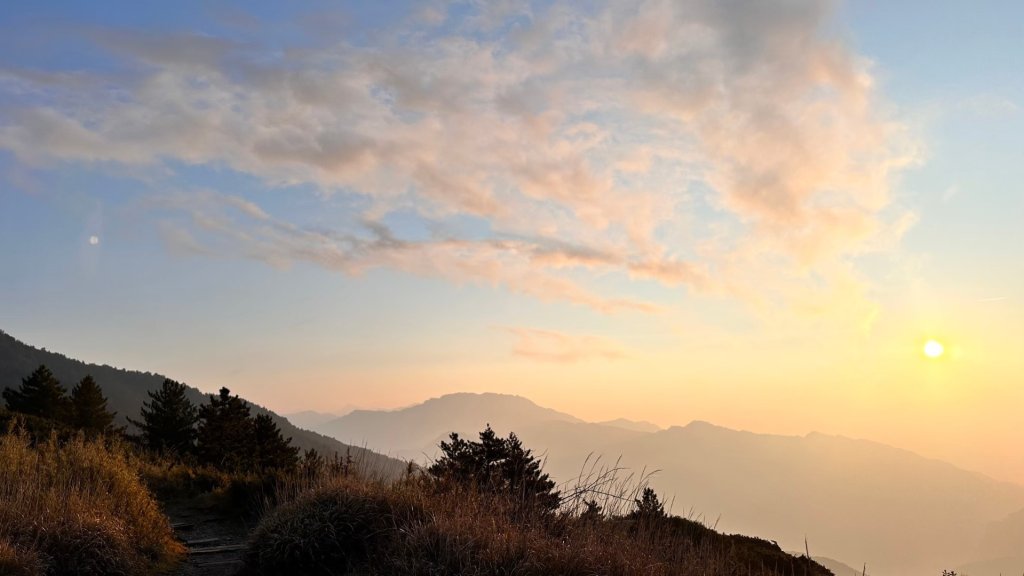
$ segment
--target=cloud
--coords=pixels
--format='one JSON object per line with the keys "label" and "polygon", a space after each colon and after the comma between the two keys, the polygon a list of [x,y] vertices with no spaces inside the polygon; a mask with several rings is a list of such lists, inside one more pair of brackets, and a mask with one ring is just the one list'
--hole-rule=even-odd
{"label": "cloud", "polygon": [[[649,313],[658,311],[658,307],[650,303],[628,298],[605,297],[570,279],[551,274],[544,265],[534,265],[535,254],[543,252],[545,258],[574,259],[573,248],[538,239],[494,239],[472,240],[438,237],[422,241],[410,241],[397,238],[389,228],[378,222],[364,221],[354,233],[299,227],[289,222],[273,218],[251,203],[236,197],[208,190],[158,195],[149,199],[147,208],[187,214],[186,220],[167,219],[161,228],[161,235],[172,251],[178,254],[225,254],[259,260],[276,267],[286,268],[297,262],[306,262],[351,275],[359,275],[376,268],[399,269],[419,276],[440,278],[459,283],[489,284],[547,301],[563,301],[586,306],[603,313],[630,311]],[[613,256],[606,256],[605,267],[618,266]]]}
{"label": "cloud", "polygon": [[508,327],[503,329],[517,338],[512,351],[515,356],[543,362],[566,363],[574,363],[591,359],[617,360],[626,356],[622,347],[613,341],[602,337],[590,335],[574,335],[555,331],[518,327]]}
{"label": "cloud", "polygon": [[[11,102],[0,121],[0,145],[28,164],[72,163],[160,170],[182,164],[222,166],[257,178],[287,195],[295,185],[314,186],[321,194],[359,197],[360,212],[328,233],[277,219],[250,201],[225,194],[212,211],[176,204],[192,217],[170,225],[164,236],[190,252],[226,250],[282,266],[297,259],[348,272],[383,266],[460,282],[494,283],[539,298],[572,301],[604,311],[656,308],[627,298],[599,297],[572,273],[617,274],[698,291],[744,297],[751,278],[741,265],[755,260],[766,278],[791,278],[815,269],[824,275],[839,260],[876,248],[909,219],[890,204],[890,180],[919,154],[903,125],[880,112],[868,63],[829,33],[831,1],[799,0],[775,6],[756,1],[650,0],[643,2],[531,5],[519,2],[485,3],[449,12],[439,3],[371,45],[340,42],[297,50],[275,50],[255,43],[187,34],[152,35],[123,30],[97,32],[94,38],[129,70],[114,76],[99,71],[62,74],[3,71]],[[386,241],[359,228],[397,209],[410,209],[431,223],[465,215],[487,222],[489,238],[444,237],[422,242]],[[712,212],[698,216],[692,210],[693,198],[703,195]],[[667,241],[695,221],[686,246]],[[235,202],[243,217],[224,218],[222,202]]]}

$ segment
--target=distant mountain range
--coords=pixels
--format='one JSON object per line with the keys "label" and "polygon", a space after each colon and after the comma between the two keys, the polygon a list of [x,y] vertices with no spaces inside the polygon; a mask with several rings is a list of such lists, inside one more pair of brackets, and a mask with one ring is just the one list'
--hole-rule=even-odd
{"label": "distant mountain range", "polygon": [[326,423],[339,418],[352,412],[357,408],[353,407],[335,412],[320,412],[311,410],[307,410],[293,413],[284,414],[285,418],[295,425],[301,428],[312,430]]}
{"label": "distant mountain range", "polygon": [[[0,330],[0,389],[20,387],[22,379],[44,363],[68,391],[87,374],[91,375],[102,388],[108,399],[108,408],[116,412],[117,422],[127,424],[127,417],[137,418],[143,402],[148,400],[147,393],[161,386],[166,376],[152,373],[125,370],[105,365],[90,364],[26,344]],[[404,472],[406,463],[366,450],[360,446],[350,446],[322,434],[297,427],[287,419],[263,407],[251,403],[254,414],[266,413],[273,417],[285,437],[291,437],[293,444],[304,450],[313,449],[324,455],[349,453],[367,469],[389,476],[395,476]],[[189,386],[189,398],[197,404],[208,402],[208,394]],[[210,389],[207,393],[215,393],[217,389]]]}
{"label": "distant mountain range", "polygon": [[[561,482],[578,477],[586,460],[600,457],[603,466],[618,463],[635,471],[655,471],[651,485],[674,502],[674,513],[698,515],[724,531],[776,538],[784,549],[803,550],[806,535],[812,554],[841,559],[853,566],[866,565],[875,576],[937,576],[943,570],[1007,555],[1007,549],[1024,550],[1024,518],[992,524],[1024,506],[1024,486],[999,481],[879,443],[814,433],[802,437],[761,434],[732,430],[701,421],[667,429],[620,421],[587,423],[574,416],[536,405],[525,398],[510,395],[461,393],[436,398],[401,410],[385,411],[358,410],[315,428],[338,439],[404,458],[427,460],[437,455],[437,443],[452,430],[471,437],[488,423],[502,435],[514,430],[527,446],[546,458],[545,469]],[[999,576],[979,563],[970,576]],[[1018,564],[1014,573],[1024,573],[1024,564]],[[856,569],[836,563],[843,572]]]}

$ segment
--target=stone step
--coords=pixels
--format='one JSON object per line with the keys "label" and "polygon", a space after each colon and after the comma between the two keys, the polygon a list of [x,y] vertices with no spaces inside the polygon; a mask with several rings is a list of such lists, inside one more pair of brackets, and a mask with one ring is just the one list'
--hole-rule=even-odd
{"label": "stone step", "polygon": [[231,545],[218,546],[194,549],[189,551],[189,555],[194,555],[217,554],[233,552],[245,550],[246,546],[242,544],[233,544]]}
{"label": "stone step", "polygon": [[207,546],[213,544],[230,541],[234,539],[227,537],[208,537],[210,538],[205,538],[190,540],[185,540],[184,543],[188,546]]}

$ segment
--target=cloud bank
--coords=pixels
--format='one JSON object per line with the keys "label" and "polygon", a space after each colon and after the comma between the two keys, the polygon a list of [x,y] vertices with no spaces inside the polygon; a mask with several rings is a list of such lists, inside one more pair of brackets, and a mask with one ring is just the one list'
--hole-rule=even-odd
{"label": "cloud bank", "polygon": [[[150,206],[179,214],[166,219],[162,232],[173,250],[252,257],[281,267],[301,260],[352,274],[379,266],[460,282],[489,283],[537,298],[573,302],[604,312],[659,309],[654,303],[598,291],[589,280],[614,275],[772,303],[806,297],[789,289],[813,272],[822,291],[848,290],[850,256],[885,247],[910,221],[893,210],[890,191],[893,176],[916,157],[904,127],[881,112],[868,64],[831,33],[831,1],[803,0],[769,4],[755,0],[653,0],[644,2],[554,3],[438,4],[370,41],[338,40],[323,46],[280,50],[232,38],[103,29],[93,37],[120,66],[117,72],[5,69],[0,74],[6,104],[0,118],[0,145],[31,166],[65,163],[173,171],[182,164],[222,167],[257,178],[283,196],[312,185],[324,198],[343,194],[360,200],[347,219],[326,231],[270,213],[236,190],[160,193]],[[410,210],[428,224],[466,218],[482,223],[486,233],[435,232],[430,238],[411,240],[382,223],[387,214]]]}

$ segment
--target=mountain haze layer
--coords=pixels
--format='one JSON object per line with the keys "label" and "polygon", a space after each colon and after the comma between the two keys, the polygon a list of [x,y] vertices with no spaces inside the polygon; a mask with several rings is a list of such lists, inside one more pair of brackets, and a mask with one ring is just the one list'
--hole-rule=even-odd
{"label": "mountain haze layer", "polygon": [[[774,538],[786,549],[803,550],[806,535],[812,554],[836,558],[856,567],[866,563],[871,573],[883,576],[934,576],[943,570],[990,557],[979,551],[985,539],[993,552],[1005,550],[1006,544],[992,536],[990,524],[1024,505],[1024,488],[878,443],[816,433],[799,436],[781,436],[732,430],[701,421],[656,431],[582,421],[568,414],[541,407],[522,397],[496,394],[456,394],[428,400],[422,404],[394,411],[358,411],[327,424],[319,430],[343,440],[404,457],[428,459],[437,454],[437,442],[452,430],[471,437],[488,422],[501,434],[514,430],[529,447],[546,458],[545,468],[558,481],[573,480],[593,466],[623,466],[638,476],[652,471],[651,484],[674,503],[674,513],[695,515],[725,531]],[[987,572],[976,571],[971,576],[987,576]]]}

